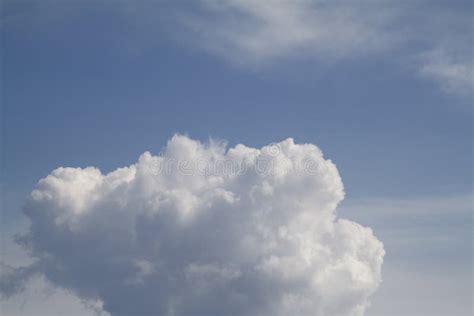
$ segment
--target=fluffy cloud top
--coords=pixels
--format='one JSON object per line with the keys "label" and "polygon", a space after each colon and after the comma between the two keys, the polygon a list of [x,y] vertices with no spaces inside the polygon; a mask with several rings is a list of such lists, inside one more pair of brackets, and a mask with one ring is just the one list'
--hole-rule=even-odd
{"label": "fluffy cloud top", "polygon": [[336,218],[336,207],[344,196],[343,185],[334,163],[324,159],[321,151],[313,144],[296,144],[290,139],[258,149],[240,145],[227,149],[225,144],[213,142],[203,144],[185,136],[175,135],[160,156],[143,153],[136,164],[103,175],[97,168],[58,168],[39,182],[24,210],[31,221],[29,232],[20,239],[35,260],[30,269],[44,276],[58,287],[72,291],[85,301],[100,302],[104,310],[115,316],[151,315],[362,315],[369,304],[368,300],[380,283],[384,249],[370,229],[350,221]]}

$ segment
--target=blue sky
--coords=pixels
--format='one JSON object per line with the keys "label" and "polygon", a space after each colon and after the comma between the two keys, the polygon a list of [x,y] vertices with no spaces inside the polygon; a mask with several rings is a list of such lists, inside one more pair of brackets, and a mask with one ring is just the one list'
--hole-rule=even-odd
{"label": "blue sky", "polygon": [[[416,1],[412,4],[394,3],[349,5],[346,22],[328,26],[328,32],[294,41],[296,35],[320,25],[306,27],[308,21],[326,21],[324,16],[302,16],[298,23],[284,15],[267,16],[259,7],[214,8],[205,4],[136,3],[95,1],[47,2],[25,1],[17,3],[6,1],[3,8],[2,45],[2,230],[12,231],[25,220],[20,210],[25,198],[39,180],[59,166],[83,167],[95,166],[106,172],[135,162],[137,156],[147,150],[158,154],[173,134],[182,133],[203,141],[211,137],[228,141],[231,146],[241,143],[257,148],[292,136],[297,143],[314,143],[336,164],[345,186],[346,197],[339,214],[372,227],[387,251],[384,267],[388,273],[368,315],[468,315],[471,310],[472,246],[472,75],[472,4],[468,1]],[[421,302],[406,301],[403,282],[413,282],[413,275],[436,289]],[[352,21],[360,42],[345,38],[345,24]],[[460,291],[458,304],[438,299]],[[471,79],[466,85],[455,76],[465,71]],[[261,18],[267,23],[260,30],[250,22]],[[259,45],[249,47],[242,38]],[[391,9],[377,11],[378,6]],[[287,28],[289,34],[278,33]],[[400,287],[393,283],[402,280]]]}

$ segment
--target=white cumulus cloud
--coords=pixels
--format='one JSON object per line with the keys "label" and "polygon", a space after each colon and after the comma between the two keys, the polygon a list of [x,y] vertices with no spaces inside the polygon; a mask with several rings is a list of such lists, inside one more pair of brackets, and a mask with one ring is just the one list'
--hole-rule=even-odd
{"label": "white cumulus cloud", "polygon": [[321,151],[313,144],[296,144],[290,139],[258,149],[240,145],[230,148],[219,142],[200,143],[185,136],[175,135],[160,155],[142,154],[136,164],[104,174],[96,168],[58,168],[39,182],[24,210],[31,222],[30,228],[19,240],[29,251],[35,262],[2,279],[2,292],[30,272],[42,275],[52,284],[75,294],[83,301],[92,303],[114,316],[131,315],[314,315],[362,315],[369,304],[369,299],[380,283],[384,249],[370,229],[351,221],[336,218],[336,207],[344,197],[343,185],[335,165],[324,158]]}

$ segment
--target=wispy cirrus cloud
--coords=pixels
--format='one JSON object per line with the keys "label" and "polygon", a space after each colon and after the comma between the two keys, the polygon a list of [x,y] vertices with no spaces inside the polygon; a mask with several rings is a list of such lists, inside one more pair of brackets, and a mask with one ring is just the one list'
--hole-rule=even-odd
{"label": "wispy cirrus cloud", "polygon": [[250,68],[265,68],[280,63],[295,60],[313,60],[322,64],[373,58],[384,58],[413,72],[414,77],[423,78],[435,83],[446,93],[461,96],[472,96],[473,70],[473,33],[471,19],[472,3],[468,1],[438,2],[419,0],[409,2],[390,0],[376,1],[368,0],[354,1],[334,0],[279,0],[261,1],[239,0],[203,0],[195,2],[152,1],[136,2],[121,1],[110,3],[98,1],[79,2],[75,1],[66,1],[60,5],[53,5],[48,1],[33,1],[20,5],[10,1],[5,4],[2,19],[5,25],[40,24],[50,21],[64,21],[66,16],[79,14],[83,8],[99,7],[127,20],[128,46],[146,45],[156,40],[157,34],[165,34],[186,45],[204,50],[232,64]]}
{"label": "wispy cirrus cloud", "polygon": [[415,1],[411,4],[389,1],[328,1],[324,0],[312,1],[304,0],[288,1],[284,0],[264,1],[234,0],[222,1],[202,0],[201,10],[188,11],[180,21],[192,32],[189,41],[233,63],[240,65],[269,65],[283,60],[300,59],[313,59],[325,63],[371,56],[385,56],[411,68],[413,58],[415,72],[428,79],[438,83],[444,91],[453,94],[462,95],[471,94],[473,80],[472,41],[472,28],[469,22],[470,16],[456,9],[447,6],[440,9],[425,1]]}
{"label": "wispy cirrus cloud", "polygon": [[275,58],[296,57],[301,56],[325,59],[349,58],[354,55],[383,49],[389,47],[389,39],[384,36],[389,28],[391,15],[389,10],[382,10],[383,6],[371,4],[363,1],[356,5],[343,1],[330,2],[326,1],[308,1],[304,0],[290,1],[279,0],[275,1],[260,1],[232,0],[230,1],[202,1],[203,15],[199,15],[190,13],[187,20],[182,19],[193,31],[201,45],[229,60],[236,62],[268,62]]}
{"label": "wispy cirrus cloud", "polygon": [[474,61],[468,58],[458,57],[443,50],[436,50],[423,54],[420,58],[419,74],[423,77],[438,82],[442,89],[446,92],[452,94],[465,95],[471,93],[474,87]]}

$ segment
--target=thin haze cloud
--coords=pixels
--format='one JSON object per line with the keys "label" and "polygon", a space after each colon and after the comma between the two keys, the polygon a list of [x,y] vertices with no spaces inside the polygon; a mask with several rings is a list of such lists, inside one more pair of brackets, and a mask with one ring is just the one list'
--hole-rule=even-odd
{"label": "thin haze cloud", "polygon": [[[365,0],[360,1],[292,0],[253,1],[249,0],[202,0],[195,2],[149,1],[133,3],[126,1],[119,1],[112,4],[95,0],[98,5],[105,6],[117,15],[127,19],[130,35],[125,50],[134,50],[136,46],[145,46],[155,41],[158,32],[186,45],[202,49],[232,64],[248,69],[264,69],[279,63],[297,60],[313,60],[320,64],[330,64],[345,61],[353,61],[370,58],[382,58],[409,70],[417,77],[435,82],[445,93],[463,97],[472,95],[474,66],[472,56],[472,25],[470,11],[473,5],[466,3],[466,10],[422,0],[412,2],[388,0],[381,1]],[[34,2],[33,9],[22,11],[21,7],[3,12],[3,21],[7,24],[35,24],[37,14],[45,16],[47,21],[63,21],[80,11],[81,2],[66,2],[52,9],[49,1]],[[9,10],[11,5],[4,5]]]}
{"label": "thin haze cloud", "polygon": [[[352,60],[369,56],[384,56],[414,69],[421,77],[437,82],[445,92],[461,96],[471,94],[473,85],[472,38],[470,15],[461,15],[451,16],[439,10],[423,7],[424,15],[418,13],[420,1],[414,1],[413,5],[392,1],[310,1],[304,0],[288,1],[284,0],[266,1],[234,0],[222,1],[205,0],[201,2],[204,13],[198,14],[189,11],[181,21],[192,33],[194,38],[189,40],[195,44],[235,64],[245,66],[270,65],[283,60],[300,59],[314,59],[322,63],[329,63],[345,60]],[[451,26],[460,31],[454,36],[445,30]],[[440,25],[439,20],[448,26]]]}

